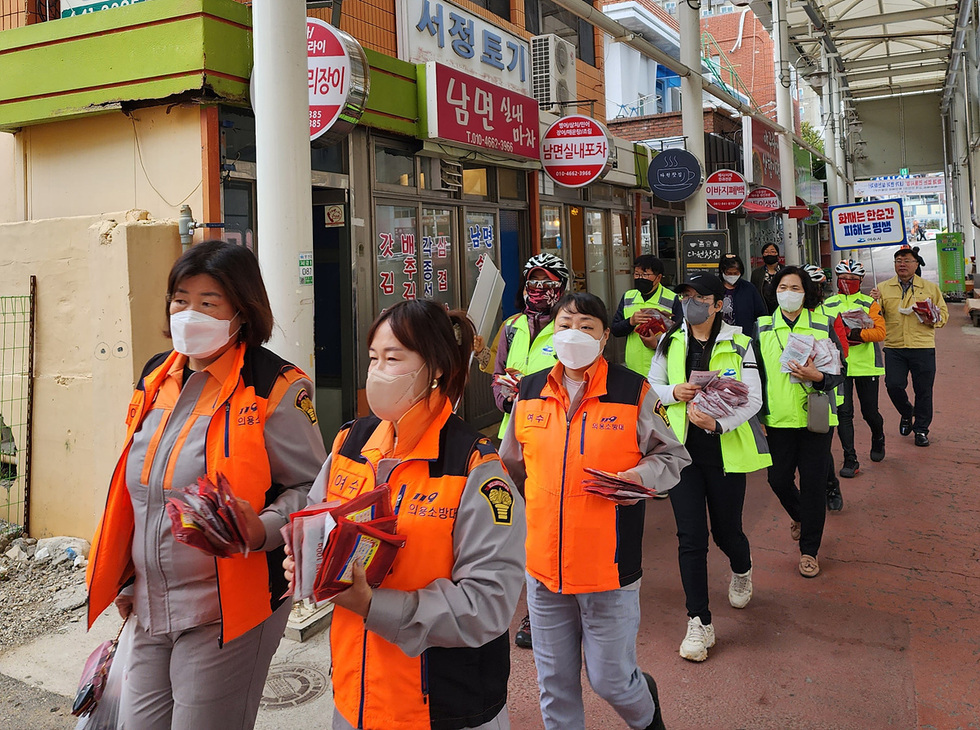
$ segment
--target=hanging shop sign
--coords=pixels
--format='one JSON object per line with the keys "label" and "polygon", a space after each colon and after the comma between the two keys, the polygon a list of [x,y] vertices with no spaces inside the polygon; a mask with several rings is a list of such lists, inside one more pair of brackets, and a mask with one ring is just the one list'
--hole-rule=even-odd
{"label": "hanging shop sign", "polygon": [[683,264],[686,270],[699,269],[716,269],[722,256],[728,249],[728,230],[702,230],[700,231],[684,231],[681,235],[683,258]]}
{"label": "hanging shop sign", "polygon": [[399,0],[396,4],[398,58],[414,63],[439,62],[522,94],[530,94],[530,55],[527,41],[498,27],[488,20],[445,0]]}
{"label": "hanging shop sign", "polygon": [[744,209],[749,213],[770,214],[777,212],[781,209],[781,204],[779,196],[774,190],[764,187],[758,187],[749,192],[743,205]]}
{"label": "hanging shop sign", "polygon": [[60,6],[61,10],[61,18],[73,17],[79,15],[89,14],[95,12],[129,6],[145,0],[110,0],[92,3],[87,0],[61,0]]}
{"label": "hanging shop sign", "polygon": [[360,121],[370,89],[369,66],[364,50],[354,38],[320,19],[308,17],[307,25],[310,141],[317,141],[316,146],[327,146],[345,138]]}
{"label": "hanging shop sign", "polygon": [[743,204],[748,194],[748,186],[743,176],[738,172],[731,170],[719,170],[709,175],[705,183],[705,192],[707,205],[718,212],[732,212]]}
{"label": "hanging shop sign", "polygon": [[692,196],[704,181],[702,165],[695,155],[683,149],[666,149],[653,158],[648,168],[647,177],[651,189],[656,196],[668,202],[681,202]]}
{"label": "hanging shop sign", "polygon": [[854,189],[855,196],[864,198],[869,197],[896,197],[918,195],[936,195],[945,193],[945,175],[936,175],[917,177],[910,177],[896,176],[855,182]]}
{"label": "hanging shop sign", "polygon": [[779,188],[780,183],[779,141],[776,129],[746,115],[743,119],[743,139],[751,139],[751,145],[743,145],[744,163],[744,168],[748,182],[757,185],[773,188]]}
{"label": "hanging shop sign", "polygon": [[851,204],[831,206],[829,210],[833,248],[837,250],[902,244],[906,242],[906,234],[901,200],[888,200],[869,203]]}
{"label": "hanging shop sign", "polygon": [[606,127],[592,118],[580,115],[572,115],[560,118],[550,126],[541,141],[540,158],[545,173],[555,182],[565,187],[580,188],[600,179],[614,167],[613,142]]}
{"label": "hanging shop sign", "polygon": [[428,138],[449,141],[473,148],[528,159],[536,159],[538,155],[539,122],[537,102],[532,98],[438,63],[430,62],[425,65],[425,83],[419,85],[420,105],[427,112],[423,127]]}
{"label": "hanging shop sign", "polygon": [[816,225],[820,223],[823,218],[823,210],[820,205],[815,204],[808,206],[809,214],[806,218],[803,219],[805,225]]}

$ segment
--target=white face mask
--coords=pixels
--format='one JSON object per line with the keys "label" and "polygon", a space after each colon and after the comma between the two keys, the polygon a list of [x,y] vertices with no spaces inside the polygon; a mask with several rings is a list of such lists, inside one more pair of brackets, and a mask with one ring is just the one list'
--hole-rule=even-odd
{"label": "white face mask", "polygon": [[801,309],[803,305],[805,296],[804,293],[789,291],[783,291],[776,294],[777,301],[780,309],[786,312],[795,312]]}
{"label": "white face mask", "polygon": [[573,329],[555,331],[553,342],[558,359],[567,368],[576,370],[590,366],[599,358],[603,344],[584,331]]}
{"label": "white face mask", "polygon": [[174,348],[177,352],[192,358],[207,358],[217,352],[234,338],[238,333],[240,326],[233,331],[231,329],[232,322],[239,317],[238,313],[230,320],[221,320],[193,310],[185,310],[170,315],[170,327]]}
{"label": "white face mask", "polygon": [[741,277],[738,273],[733,275],[723,275],[724,281],[733,286],[738,282]]}
{"label": "white face mask", "polygon": [[396,422],[427,394],[427,389],[423,387],[420,393],[416,392],[416,382],[425,365],[423,364],[419,369],[413,372],[396,375],[387,374],[375,369],[368,372],[366,383],[366,395],[371,412],[383,420]]}

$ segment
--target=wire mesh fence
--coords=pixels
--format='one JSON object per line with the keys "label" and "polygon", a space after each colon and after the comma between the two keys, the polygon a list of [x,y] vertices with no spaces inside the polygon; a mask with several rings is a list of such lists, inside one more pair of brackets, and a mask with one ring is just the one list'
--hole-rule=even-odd
{"label": "wire mesh fence", "polygon": [[29,513],[30,479],[30,446],[33,387],[34,304],[36,281],[32,275],[29,296],[0,296],[0,522],[0,530],[6,524],[23,526],[26,533]]}

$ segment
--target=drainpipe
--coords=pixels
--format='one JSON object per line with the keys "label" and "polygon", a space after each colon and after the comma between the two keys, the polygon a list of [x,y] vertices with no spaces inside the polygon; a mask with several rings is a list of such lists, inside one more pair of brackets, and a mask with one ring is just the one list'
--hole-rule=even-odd
{"label": "drainpipe", "polygon": [[311,160],[309,139],[306,34],[306,7],[304,3],[253,0],[254,98],[252,104],[255,116],[257,199],[257,254],[276,324],[270,348],[311,375],[315,373],[313,350],[313,288],[299,284],[299,257],[302,252],[312,252],[312,217]]}
{"label": "drainpipe", "polygon": [[[692,153],[705,167],[703,93],[701,75],[693,73],[681,78],[682,128],[687,150]],[[694,0],[695,4],[690,4],[690,0],[681,0],[678,6],[678,19],[680,35],[680,48],[681,62],[691,69],[701,69],[700,6],[700,0]],[[685,228],[689,230],[705,230],[708,226],[708,220],[705,191],[703,184],[685,203]]]}

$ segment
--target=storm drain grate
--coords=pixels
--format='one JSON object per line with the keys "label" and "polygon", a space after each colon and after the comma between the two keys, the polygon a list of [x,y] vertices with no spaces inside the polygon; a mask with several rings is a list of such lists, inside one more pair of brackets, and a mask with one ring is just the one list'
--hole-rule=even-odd
{"label": "storm drain grate", "polygon": [[282,709],[297,706],[315,700],[323,695],[329,683],[325,675],[315,668],[297,664],[286,664],[272,667],[269,672],[261,701],[261,707],[265,709]]}

